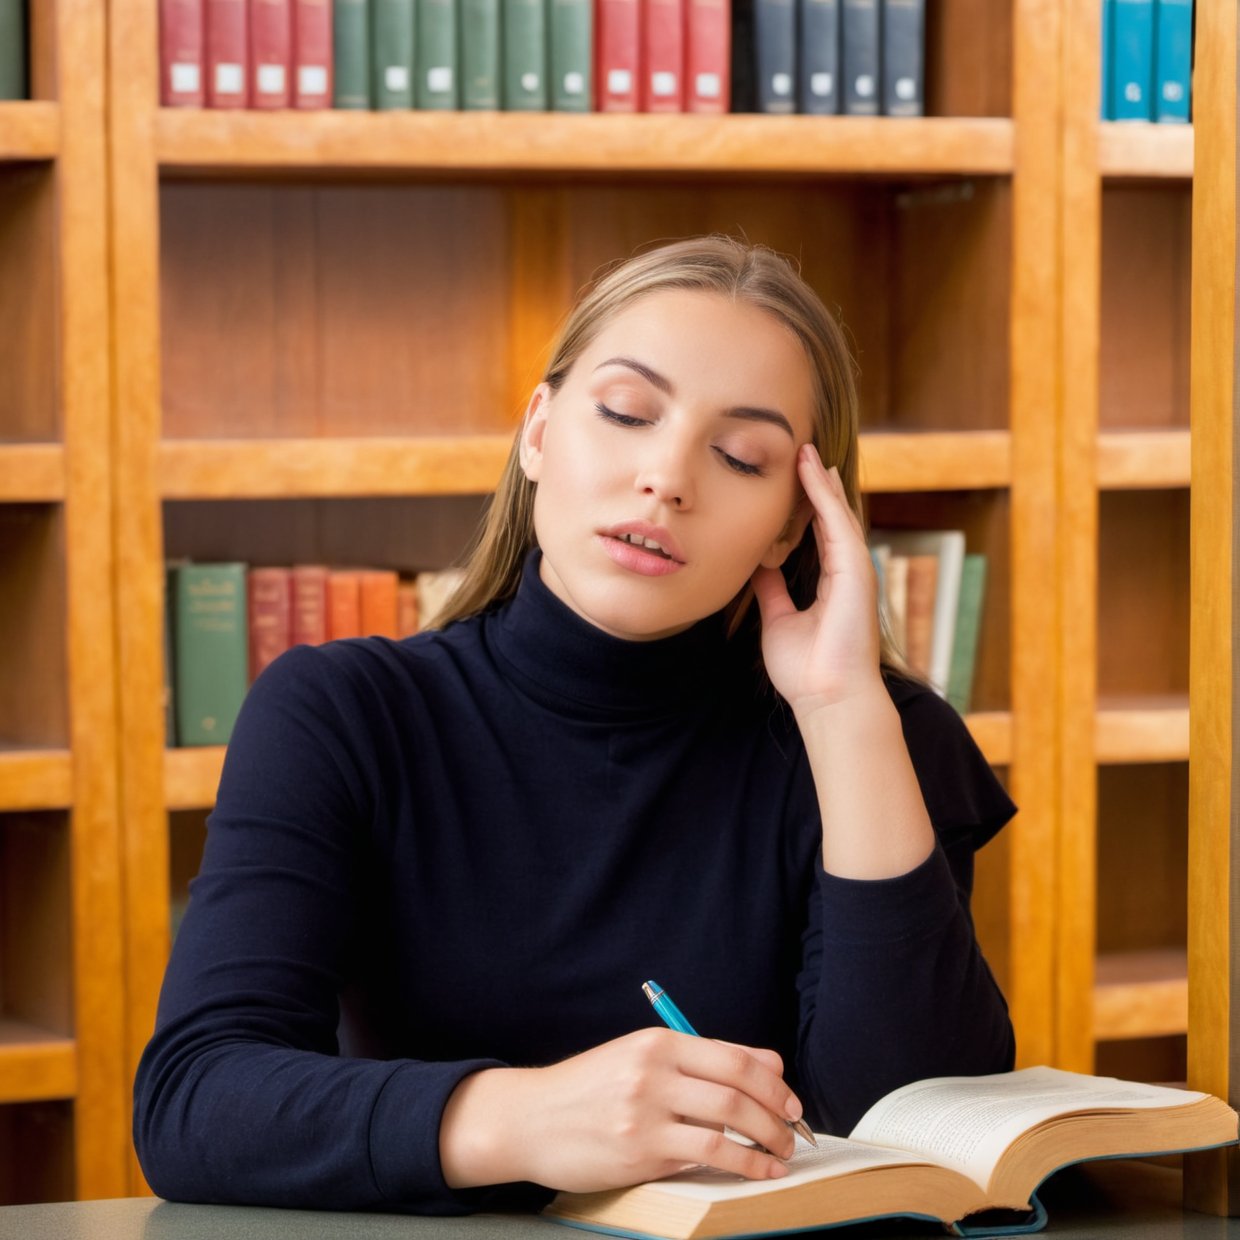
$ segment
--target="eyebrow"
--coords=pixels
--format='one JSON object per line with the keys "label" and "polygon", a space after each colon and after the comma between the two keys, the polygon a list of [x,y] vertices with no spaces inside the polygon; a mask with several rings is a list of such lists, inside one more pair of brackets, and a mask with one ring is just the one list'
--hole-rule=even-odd
{"label": "eyebrow", "polygon": [[[795,441],[795,434],[789,420],[781,413],[772,409],[748,406],[729,407],[723,411],[723,416],[750,421],[766,422],[781,427]],[[599,363],[595,370],[612,365],[624,366],[634,371],[659,390],[668,395],[673,395],[674,388],[669,380],[636,359],[623,356],[617,356]]]}

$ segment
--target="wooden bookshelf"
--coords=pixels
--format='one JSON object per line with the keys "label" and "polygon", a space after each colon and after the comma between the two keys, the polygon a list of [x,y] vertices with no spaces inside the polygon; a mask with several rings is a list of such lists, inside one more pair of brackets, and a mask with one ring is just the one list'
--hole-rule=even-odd
{"label": "wooden bookshelf", "polygon": [[[0,161],[50,161],[58,155],[61,122],[59,109],[55,100],[37,100],[0,102]],[[47,82],[39,82],[43,88],[47,90]]]}

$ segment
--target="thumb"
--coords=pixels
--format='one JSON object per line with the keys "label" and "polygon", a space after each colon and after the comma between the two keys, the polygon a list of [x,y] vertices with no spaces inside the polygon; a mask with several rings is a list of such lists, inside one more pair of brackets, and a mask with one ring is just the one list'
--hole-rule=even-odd
{"label": "thumb", "polygon": [[778,569],[759,566],[750,579],[758,603],[762,624],[764,628],[787,615],[796,612],[797,608],[789,593],[782,572]]}

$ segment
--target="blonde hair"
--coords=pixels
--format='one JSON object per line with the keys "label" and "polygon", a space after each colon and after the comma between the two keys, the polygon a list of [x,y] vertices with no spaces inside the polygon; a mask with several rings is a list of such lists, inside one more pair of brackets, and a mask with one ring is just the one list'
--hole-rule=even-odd
{"label": "blonde hair", "polygon": [[[859,419],[853,361],[841,326],[787,258],[763,246],[716,234],[663,244],[612,266],[587,288],[564,322],[542,381],[557,393],[576,360],[615,316],[641,297],[668,289],[712,292],[749,303],[770,313],[799,339],[809,362],[814,394],[812,442],[826,464],[837,466],[850,507],[864,523],[859,482]],[[466,553],[464,579],[436,620],[439,628],[487,610],[515,595],[526,554],[537,543],[533,522],[535,485],[526,478],[519,459],[519,430],[494,496]],[[803,609],[815,598],[819,577],[817,546],[811,525],[782,567],[792,599]],[[730,638],[749,628],[756,642],[759,625],[752,587],[748,586],[725,608]],[[881,659],[886,666],[905,670],[884,624],[881,633]]]}

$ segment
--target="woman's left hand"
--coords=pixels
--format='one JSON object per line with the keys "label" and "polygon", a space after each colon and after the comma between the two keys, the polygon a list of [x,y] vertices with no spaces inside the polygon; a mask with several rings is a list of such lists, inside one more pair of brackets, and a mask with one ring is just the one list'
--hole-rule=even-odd
{"label": "woman's left hand", "polygon": [[809,608],[799,612],[790,596],[780,570],[760,567],[751,578],[761,613],[763,658],[773,686],[798,713],[832,705],[882,687],[879,666],[879,636],[877,602],[877,578],[861,525],[849,505],[837,469],[826,470],[812,443],[800,448],[797,463],[799,477],[813,512],[812,522],[820,561],[820,573],[816,596]]}

